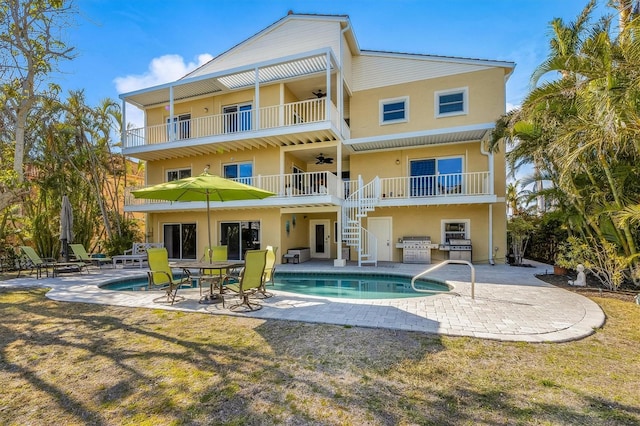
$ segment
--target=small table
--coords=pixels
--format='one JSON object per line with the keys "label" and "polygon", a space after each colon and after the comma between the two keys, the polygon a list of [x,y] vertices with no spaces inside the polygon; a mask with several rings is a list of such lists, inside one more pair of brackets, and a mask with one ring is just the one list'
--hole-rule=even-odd
{"label": "small table", "polygon": [[[180,268],[184,271],[195,269],[199,270],[199,275],[193,278],[198,279],[199,286],[202,292],[202,281],[208,279],[210,280],[210,293],[200,298],[200,303],[215,303],[220,301],[224,290],[222,284],[223,276],[222,269],[227,272],[231,269],[242,267],[244,266],[244,261],[234,260],[229,260],[227,261],[200,262],[190,261],[179,261],[170,263],[170,267],[175,268]],[[212,275],[205,277],[204,271],[213,269],[217,269],[221,272],[218,278],[219,286],[219,291],[220,297],[214,293],[214,280]]]}
{"label": "small table", "polygon": [[127,261],[131,261],[132,265],[137,261],[140,269],[142,266],[143,262],[147,260],[147,254],[132,254],[130,255],[118,255],[112,256],[114,270],[118,261],[122,261],[123,267],[126,265]]}

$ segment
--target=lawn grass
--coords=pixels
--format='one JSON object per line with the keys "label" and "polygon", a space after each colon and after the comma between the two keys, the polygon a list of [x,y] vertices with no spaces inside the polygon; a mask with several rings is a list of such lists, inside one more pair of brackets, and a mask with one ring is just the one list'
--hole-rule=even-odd
{"label": "lawn grass", "polygon": [[115,307],[50,301],[42,289],[0,290],[0,424],[18,425],[81,424],[110,425],[252,424],[325,425],[406,424],[436,425],[483,424],[640,425],[640,306],[615,299],[593,298],[608,315],[604,328],[584,340],[560,344],[509,343],[384,330]]}

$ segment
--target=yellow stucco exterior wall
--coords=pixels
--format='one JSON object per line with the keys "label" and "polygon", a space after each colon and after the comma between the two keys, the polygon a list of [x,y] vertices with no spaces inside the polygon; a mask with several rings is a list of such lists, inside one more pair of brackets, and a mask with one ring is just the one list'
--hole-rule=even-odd
{"label": "yellow stucco exterior wall", "polygon": [[[469,125],[475,123],[492,123],[504,112],[505,102],[504,70],[497,68],[471,73],[467,73],[355,92],[351,99],[351,137],[357,138],[444,128]],[[468,88],[468,114],[437,118],[435,114],[435,91]],[[409,117],[408,122],[380,125],[380,100],[409,97]]]}

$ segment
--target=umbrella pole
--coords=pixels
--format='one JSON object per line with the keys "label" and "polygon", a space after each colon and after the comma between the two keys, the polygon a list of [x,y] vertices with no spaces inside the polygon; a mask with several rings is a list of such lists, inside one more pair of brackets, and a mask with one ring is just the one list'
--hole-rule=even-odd
{"label": "umbrella pole", "polygon": [[210,216],[209,195],[209,190],[206,191],[207,213],[208,235],[208,240],[209,246],[208,251],[209,263],[212,263],[212,254],[211,233]]}

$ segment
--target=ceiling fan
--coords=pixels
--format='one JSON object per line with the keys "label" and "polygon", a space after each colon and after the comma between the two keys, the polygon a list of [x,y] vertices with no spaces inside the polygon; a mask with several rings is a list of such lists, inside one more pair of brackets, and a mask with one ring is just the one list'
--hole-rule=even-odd
{"label": "ceiling fan", "polygon": [[312,91],[311,93],[317,97],[315,98],[321,98],[326,97],[326,92],[322,92],[324,91],[321,89],[316,90],[318,91]]}
{"label": "ceiling fan", "polygon": [[329,157],[325,157],[321,152],[316,158],[316,164],[333,164],[333,158]]}

